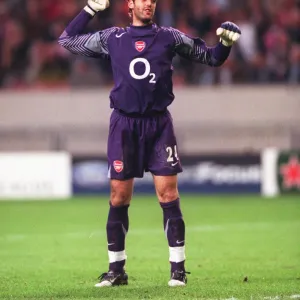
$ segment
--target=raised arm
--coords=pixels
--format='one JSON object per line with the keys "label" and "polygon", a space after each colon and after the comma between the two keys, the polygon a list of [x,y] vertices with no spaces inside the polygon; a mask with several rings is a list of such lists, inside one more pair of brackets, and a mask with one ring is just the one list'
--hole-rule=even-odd
{"label": "raised arm", "polygon": [[183,33],[178,30],[169,27],[169,29],[175,41],[175,52],[179,55],[189,60],[204,64],[215,67],[220,66],[225,62],[228,57],[230,53],[232,44],[237,41],[241,33],[237,25],[230,22],[225,22],[217,31],[217,35],[220,36],[220,42],[214,47],[208,47],[204,41],[199,38],[192,38]]}
{"label": "raised arm", "polygon": [[[109,36],[118,29],[115,27],[111,28],[101,31],[94,33],[85,34],[81,34],[89,22],[93,17],[97,11],[89,5],[87,5],[70,23],[59,38],[58,41],[59,44],[71,52],[75,54],[91,57],[98,57],[109,58],[108,43]],[[108,6],[103,6],[102,10]]]}

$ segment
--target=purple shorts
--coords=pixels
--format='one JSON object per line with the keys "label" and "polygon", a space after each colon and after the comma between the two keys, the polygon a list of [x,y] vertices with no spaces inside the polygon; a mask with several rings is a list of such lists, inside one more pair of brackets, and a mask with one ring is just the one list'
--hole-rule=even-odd
{"label": "purple shorts", "polygon": [[145,172],[149,171],[153,174],[159,176],[166,176],[175,175],[183,171],[182,169],[178,154],[177,144],[173,126],[172,118],[169,111],[156,116],[150,117],[129,117],[121,114],[114,110],[111,115],[108,142],[108,147],[107,151],[109,168],[108,176],[112,179],[124,180],[134,178],[142,178]]}

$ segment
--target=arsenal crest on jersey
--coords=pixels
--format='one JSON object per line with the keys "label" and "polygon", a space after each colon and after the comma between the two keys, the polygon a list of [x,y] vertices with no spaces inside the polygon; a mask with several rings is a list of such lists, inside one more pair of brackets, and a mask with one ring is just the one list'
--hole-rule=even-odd
{"label": "arsenal crest on jersey", "polygon": [[135,47],[137,51],[141,52],[145,49],[146,45],[147,44],[143,41],[138,41],[136,42],[135,43]]}

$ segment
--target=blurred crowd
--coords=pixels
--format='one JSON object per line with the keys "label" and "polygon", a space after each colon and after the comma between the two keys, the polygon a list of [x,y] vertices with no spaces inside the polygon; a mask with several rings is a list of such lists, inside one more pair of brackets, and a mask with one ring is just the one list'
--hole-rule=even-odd
{"label": "blurred crowd", "polygon": [[[217,41],[216,30],[221,23],[227,20],[235,22],[240,26],[242,33],[241,37],[224,66],[220,68],[212,68],[198,64],[191,63],[184,59],[176,58],[174,62],[175,69],[174,76],[174,82],[178,85],[209,85],[216,84],[249,83],[259,84],[274,83],[299,84],[300,80],[300,1],[296,0],[158,0],[158,5],[155,20],[159,25],[172,26],[190,35],[199,37],[205,40],[208,46],[213,46]],[[111,85],[112,81],[111,69],[108,62],[72,55],[57,44],[57,39],[68,23],[85,5],[86,0],[0,0],[0,88],[9,88],[51,86],[88,86]],[[111,5],[109,9],[98,14],[89,25],[85,32],[92,32],[112,26],[127,26],[129,22],[127,4],[125,0],[111,0]]]}

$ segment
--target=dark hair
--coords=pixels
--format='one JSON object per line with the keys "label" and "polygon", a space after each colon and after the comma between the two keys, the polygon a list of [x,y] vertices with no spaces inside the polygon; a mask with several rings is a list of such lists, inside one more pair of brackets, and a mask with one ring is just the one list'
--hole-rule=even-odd
{"label": "dark hair", "polygon": [[[128,14],[131,19],[133,18],[132,9],[129,8],[128,10]],[[129,2],[129,0],[126,1]],[[134,3],[134,0],[133,1]]]}

